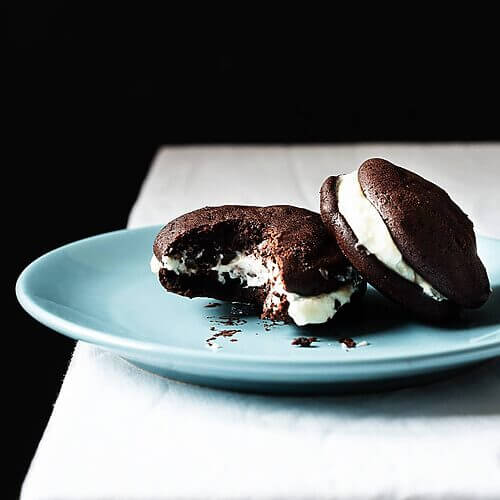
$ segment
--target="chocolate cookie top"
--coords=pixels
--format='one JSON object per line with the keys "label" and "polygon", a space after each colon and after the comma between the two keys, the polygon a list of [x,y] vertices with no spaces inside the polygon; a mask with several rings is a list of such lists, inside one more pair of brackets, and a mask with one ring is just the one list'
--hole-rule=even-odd
{"label": "chocolate cookie top", "polygon": [[221,253],[241,251],[254,247],[265,240],[267,244],[264,251],[278,264],[282,272],[282,278],[287,290],[305,295],[312,295],[333,290],[345,283],[347,269],[350,265],[340,251],[334,239],[328,234],[318,214],[305,209],[286,205],[263,207],[230,205],[215,207],[205,207],[183,215],[168,223],[160,232],[155,240],[153,248],[155,256],[160,260],[164,256],[180,255],[184,251],[193,254],[203,251],[203,259],[215,262]]}
{"label": "chocolate cookie top", "polygon": [[[472,223],[464,212],[455,204],[444,190],[416,174],[382,159],[371,159],[364,162],[358,170],[358,180],[363,193],[381,216],[395,244],[408,264],[446,298],[463,307],[478,307],[486,301],[490,293],[490,286],[486,271],[477,254],[476,241]],[[323,220],[335,232],[332,222],[338,218],[337,193],[337,178],[328,178],[322,188],[321,199]],[[370,276],[364,275],[370,281]]]}

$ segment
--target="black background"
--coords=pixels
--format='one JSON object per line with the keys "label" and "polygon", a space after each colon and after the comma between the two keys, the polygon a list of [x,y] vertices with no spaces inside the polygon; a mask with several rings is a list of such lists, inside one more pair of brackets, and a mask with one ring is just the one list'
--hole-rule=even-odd
{"label": "black background", "polygon": [[339,11],[302,13],[294,21],[267,10],[202,12],[192,4],[187,12],[125,8],[89,11],[63,4],[33,8],[22,5],[9,10],[7,18],[7,55],[3,64],[4,98],[4,221],[8,224],[7,259],[8,286],[7,306],[14,323],[4,334],[13,344],[3,358],[15,364],[7,373],[7,392],[4,411],[12,421],[12,488],[17,492],[48,419],[73,348],[73,342],[42,327],[20,310],[13,293],[15,279],[24,266],[41,254],[57,246],[90,235],[124,227],[141,182],[159,144],[214,143],[323,143],[370,141],[489,141],[500,139],[499,110],[498,46],[486,12],[478,19],[468,12],[468,19],[459,23],[452,12],[441,18],[432,12],[407,11],[398,20],[382,23],[370,12],[344,13]]}

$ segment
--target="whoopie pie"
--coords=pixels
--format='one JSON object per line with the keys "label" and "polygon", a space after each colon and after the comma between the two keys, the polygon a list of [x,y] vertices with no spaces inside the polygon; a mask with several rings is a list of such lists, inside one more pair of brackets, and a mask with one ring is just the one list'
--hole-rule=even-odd
{"label": "whoopie pie", "polygon": [[169,222],[159,233],[154,242],[150,269],[159,275],[159,281],[168,291],[188,297],[208,297],[228,301],[250,303],[259,307],[263,318],[287,321],[293,320],[297,325],[323,323],[331,319],[342,306],[363,294],[367,284],[345,258],[336,243],[326,230],[319,214],[304,209],[286,205],[265,207],[226,205],[217,207],[205,207],[183,215]]}
{"label": "whoopie pie", "polygon": [[382,159],[374,158],[366,161],[355,171],[349,174],[328,177],[321,186],[320,201],[321,217],[327,229],[335,238],[344,255],[366,280],[382,293],[424,319],[439,320],[455,315],[461,308],[478,308],[486,302],[491,292],[486,270],[477,254],[476,241],[472,222],[443,189],[414,173]]}

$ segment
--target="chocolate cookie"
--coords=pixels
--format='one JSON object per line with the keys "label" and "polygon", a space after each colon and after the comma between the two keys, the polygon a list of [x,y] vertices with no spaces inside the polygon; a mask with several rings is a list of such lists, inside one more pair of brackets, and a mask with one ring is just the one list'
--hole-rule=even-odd
{"label": "chocolate cookie", "polygon": [[346,175],[326,178],[321,189],[321,217],[329,232],[334,235],[343,253],[357,270],[375,287],[384,294],[424,318],[438,320],[451,316],[461,308],[476,308],[485,303],[491,292],[487,273],[477,254],[475,236],[472,223],[464,212],[455,204],[444,190],[414,173],[382,159],[371,159],[364,162],[356,171]]}
{"label": "chocolate cookie", "polygon": [[327,322],[345,304],[364,292],[366,284],[348,262],[324,227],[319,214],[292,206],[278,206],[260,207],[227,205],[218,207],[206,207],[181,216],[167,224],[157,236],[153,246],[152,271],[158,272],[160,282],[168,291],[189,297],[208,297],[224,300],[255,304],[262,309],[262,318],[287,321],[291,319],[298,325]]}

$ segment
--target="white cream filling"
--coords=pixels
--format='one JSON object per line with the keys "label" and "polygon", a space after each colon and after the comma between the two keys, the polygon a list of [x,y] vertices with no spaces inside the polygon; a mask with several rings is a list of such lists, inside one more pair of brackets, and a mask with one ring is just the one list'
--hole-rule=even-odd
{"label": "white cream filling", "polygon": [[150,263],[150,268],[153,273],[157,274],[161,268],[166,268],[167,270],[175,272],[177,275],[182,274],[196,274],[197,270],[195,267],[188,267],[185,262],[186,258],[185,255],[179,259],[166,256],[162,256],[162,262],[159,261],[153,253]]}
{"label": "white cream filling", "polygon": [[[332,292],[309,296],[303,296],[286,290],[281,279],[278,266],[270,260],[266,260],[252,254],[238,253],[228,264],[222,264],[221,260],[210,270],[217,271],[219,282],[225,283],[225,272],[232,279],[238,279],[248,287],[258,287],[270,282],[271,286],[265,304],[266,308],[278,307],[283,297],[289,302],[288,314],[298,326],[323,323],[332,318],[341,307],[350,301],[351,295],[356,291],[356,286],[351,282]],[[185,255],[179,259],[164,256],[161,263],[153,254],[150,264],[151,272],[158,273],[161,268],[165,268],[178,274],[196,274],[196,268],[187,268],[185,264]]]}
{"label": "white cream filling", "polygon": [[325,322],[332,318],[342,306],[349,302],[352,295],[357,289],[352,282],[332,292],[320,294],[313,296],[304,296],[291,292],[285,290],[281,279],[278,278],[271,289],[265,304],[267,307],[269,302],[278,306],[283,295],[289,303],[288,314],[298,326],[303,326],[309,324],[320,324]]}
{"label": "white cream filling", "polygon": [[210,269],[218,272],[218,279],[221,283],[225,283],[224,273],[228,273],[231,279],[235,279],[239,278],[241,283],[246,282],[246,286],[251,287],[257,287],[262,286],[267,282],[270,277],[270,270],[263,264],[263,259],[251,254],[245,254],[241,252],[236,252],[237,255],[228,264],[222,264],[221,260]]}
{"label": "white cream filling", "polygon": [[150,268],[152,273],[158,274],[160,270],[163,266],[163,264],[158,260],[154,254],[153,254],[150,261]]}
{"label": "white cream filling", "polygon": [[358,241],[357,245],[363,246],[369,254],[372,254],[387,267],[409,281],[418,285],[426,295],[440,302],[447,299],[435,289],[404,261],[401,253],[394,242],[386,225],[378,211],[364,195],[358,179],[358,169],[350,174],[340,176],[337,185],[337,194],[339,211],[351,228]]}

